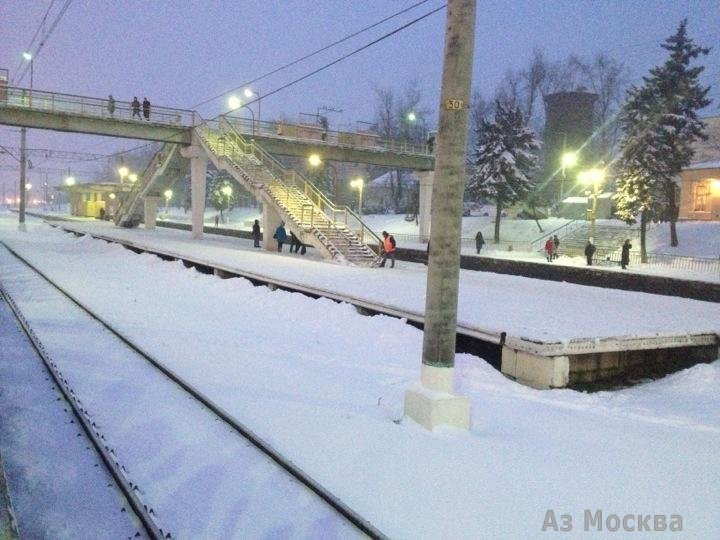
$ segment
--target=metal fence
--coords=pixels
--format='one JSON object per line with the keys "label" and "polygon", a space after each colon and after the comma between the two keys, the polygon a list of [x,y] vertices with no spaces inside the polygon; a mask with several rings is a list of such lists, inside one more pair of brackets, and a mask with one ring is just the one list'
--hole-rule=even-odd
{"label": "metal fence", "polygon": [[25,88],[13,87],[3,88],[4,92],[0,97],[0,107],[24,108],[39,111],[70,114],[91,117],[140,122],[149,121],[155,124],[162,124],[180,127],[192,127],[196,121],[196,113],[190,110],[162,107],[151,105],[149,109],[149,118],[145,121],[142,107],[133,109],[131,102],[125,101],[102,99],[91,97],[57,93]]}
{"label": "metal fence", "polygon": [[[651,253],[647,255],[647,264],[660,266],[680,270],[685,270],[700,273],[720,276],[720,258],[705,258],[681,256]],[[621,250],[608,250],[598,249],[595,253],[593,259],[593,263],[602,266],[611,266],[620,265],[621,254]],[[629,265],[641,265],[641,254],[636,251],[631,251],[629,255]]]}
{"label": "metal fence", "polygon": [[270,137],[332,145],[341,147],[428,156],[432,154],[427,144],[398,140],[383,139],[376,133],[369,131],[363,131],[349,132],[328,130],[317,124],[290,123],[283,121],[258,121],[254,119],[237,118],[226,114],[225,119],[239,132],[244,135]]}

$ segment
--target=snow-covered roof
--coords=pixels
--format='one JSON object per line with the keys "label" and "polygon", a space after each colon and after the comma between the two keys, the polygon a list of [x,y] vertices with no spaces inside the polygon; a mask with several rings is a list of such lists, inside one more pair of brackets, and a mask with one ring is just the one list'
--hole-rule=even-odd
{"label": "snow-covered roof", "polygon": [[710,169],[720,169],[720,160],[715,160],[711,161],[707,161],[692,163],[684,169],[686,170]]}

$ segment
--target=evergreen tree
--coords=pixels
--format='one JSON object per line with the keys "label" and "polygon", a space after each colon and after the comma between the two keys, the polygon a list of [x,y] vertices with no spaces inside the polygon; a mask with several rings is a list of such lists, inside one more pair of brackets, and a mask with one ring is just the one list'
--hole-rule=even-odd
{"label": "evergreen tree", "polygon": [[471,176],[465,189],[469,197],[476,201],[491,200],[496,204],[494,243],[500,243],[500,220],[503,209],[523,199],[532,191],[533,183],[530,176],[537,166],[537,154],[540,144],[532,131],[527,127],[519,107],[512,105],[505,105],[496,101],[494,121],[481,120],[477,129],[477,140]]}
{"label": "evergreen tree", "polygon": [[699,139],[706,140],[703,123],[698,117],[698,111],[710,103],[706,96],[710,88],[699,85],[699,75],[705,70],[703,66],[690,67],[691,61],[709,53],[709,49],[695,45],[687,33],[687,20],[683,20],[675,34],[661,46],[670,53],[664,64],[651,69],[649,76],[643,78],[643,86],[631,88],[620,119],[624,131],[616,197],[619,217],[631,223],[640,215],[641,229],[641,258],[646,262],[645,236],[646,224],[649,219],[670,222],[671,246],[678,246],[676,226],[679,208],[677,179],[682,169],[690,164],[693,154],[692,144]]}

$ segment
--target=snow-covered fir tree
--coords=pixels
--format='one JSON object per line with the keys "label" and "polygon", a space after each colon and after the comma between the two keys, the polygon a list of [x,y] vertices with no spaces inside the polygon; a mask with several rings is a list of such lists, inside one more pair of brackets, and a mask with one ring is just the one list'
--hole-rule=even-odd
{"label": "snow-covered fir tree", "polygon": [[537,152],[540,147],[540,143],[531,129],[527,127],[520,109],[514,105],[504,104],[499,101],[496,104],[494,121],[482,120],[477,129],[477,141],[473,158],[472,173],[466,187],[467,194],[475,201],[492,200],[496,205],[494,243],[500,243],[500,220],[503,209],[525,198],[533,190],[532,172],[536,169],[538,161]]}
{"label": "snow-covered fir tree", "polygon": [[643,77],[643,86],[630,88],[620,119],[624,134],[621,144],[622,155],[618,163],[618,174],[616,198],[619,217],[632,224],[640,215],[641,231],[641,258],[646,261],[645,233],[648,219],[670,222],[671,246],[679,245],[675,226],[679,209],[677,180],[682,169],[690,164],[693,154],[692,144],[699,139],[705,140],[704,124],[698,117],[698,111],[710,103],[706,96],[710,88],[700,86],[699,75],[705,70],[703,66],[690,67],[691,62],[700,56],[708,54],[709,49],[695,45],[687,33],[687,20],[683,20],[675,34],[661,46],[670,53],[665,63],[650,70],[649,76]]}

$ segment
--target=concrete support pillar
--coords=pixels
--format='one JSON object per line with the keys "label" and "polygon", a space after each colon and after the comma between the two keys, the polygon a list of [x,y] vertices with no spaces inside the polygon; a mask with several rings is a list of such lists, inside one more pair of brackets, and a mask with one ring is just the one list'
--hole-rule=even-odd
{"label": "concrete support pillar", "polygon": [[282,221],[282,218],[275,208],[266,203],[263,203],[262,208],[262,219],[263,245],[264,249],[270,251],[277,251],[277,241],[273,238],[275,231]]}
{"label": "concrete support pillar", "polygon": [[157,208],[159,197],[151,196],[146,196],[144,199],[144,222],[146,230],[151,230],[155,229],[156,225],[157,217]]}
{"label": "concrete support pillar", "polygon": [[415,173],[419,180],[419,212],[418,216],[419,226],[419,235],[424,242],[429,238],[431,225],[431,206],[432,188],[434,177],[434,171],[418,171]]}
{"label": "concrete support pillar", "polygon": [[181,150],[181,155],[190,159],[191,177],[191,204],[192,226],[192,237],[196,239],[202,238],[203,234],[206,191],[206,179],[208,158],[203,149],[198,143],[196,139],[196,135],[192,135],[194,144]]}

